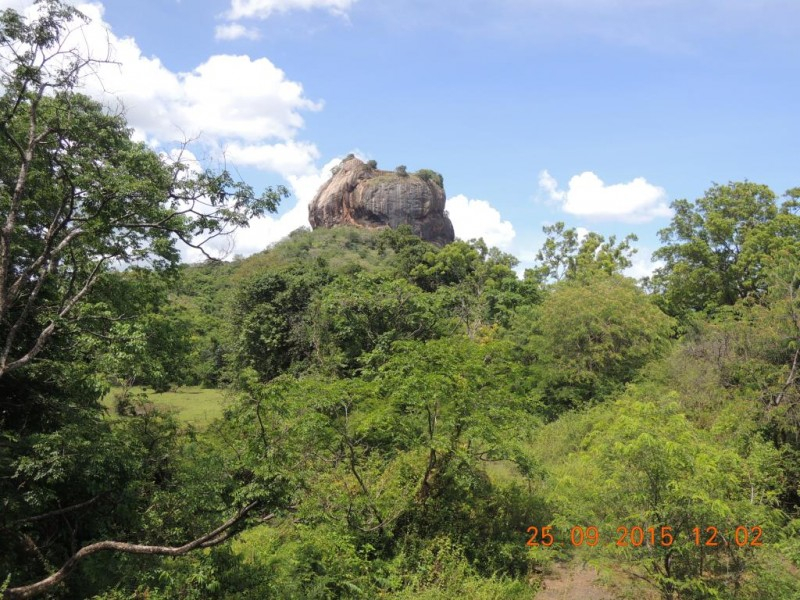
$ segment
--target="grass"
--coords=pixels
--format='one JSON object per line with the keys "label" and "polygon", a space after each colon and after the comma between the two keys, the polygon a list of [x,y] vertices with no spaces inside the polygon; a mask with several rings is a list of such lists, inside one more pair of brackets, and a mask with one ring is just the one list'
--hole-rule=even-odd
{"label": "grass", "polygon": [[[222,415],[225,402],[224,391],[216,389],[208,389],[197,386],[190,386],[178,388],[173,391],[159,393],[137,386],[130,390],[135,393],[144,392],[149,400],[157,408],[173,412],[179,421],[192,424],[198,428],[204,428],[212,421]],[[112,418],[117,417],[114,408],[114,395],[120,388],[113,388],[109,394],[102,400]]]}

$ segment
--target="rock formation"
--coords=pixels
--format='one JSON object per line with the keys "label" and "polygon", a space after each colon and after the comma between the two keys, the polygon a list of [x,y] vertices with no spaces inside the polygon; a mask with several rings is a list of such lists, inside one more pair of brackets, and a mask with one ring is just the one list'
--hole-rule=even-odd
{"label": "rock formation", "polygon": [[344,160],[335,170],[334,174],[319,190],[309,206],[309,218],[312,228],[351,225],[373,228],[396,227],[403,224],[409,224],[416,235],[432,243],[442,246],[454,240],[454,232],[451,220],[444,214],[445,196],[441,176],[434,172],[425,170],[414,174],[404,174],[404,168],[398,172],[382,171],[351,156]]}

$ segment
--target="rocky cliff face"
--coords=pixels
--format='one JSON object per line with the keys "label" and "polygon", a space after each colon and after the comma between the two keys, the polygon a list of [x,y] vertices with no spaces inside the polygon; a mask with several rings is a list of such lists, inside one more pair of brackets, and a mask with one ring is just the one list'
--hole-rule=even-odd
{"label": "rocky cliff face", "polygon": [[394,172],[383,171],[372,168],[357,158],[350,157],[341,163],[334,175],[319,190],[309,206],[309,218],[312,228],[351,225],[374,228],[395,227],[407,223],[417,235],[426,240],[441,246],[454,240],[453,225],[444,213],[445,193],[443,188],[434,176],[424,178],[413,174],[403,176]]}

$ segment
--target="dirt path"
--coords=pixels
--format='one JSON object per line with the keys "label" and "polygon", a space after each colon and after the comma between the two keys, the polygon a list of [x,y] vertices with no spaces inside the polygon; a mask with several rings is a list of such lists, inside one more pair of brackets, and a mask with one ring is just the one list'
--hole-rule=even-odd
{"label": "dirt path", "polygon": [[597,572],[591,566],[568,564],[566,565],[556,565],[551,574],[545,577],[542,590],[535,596],[535,600],[614,600],[615,596],[608,590],[599,585]]}

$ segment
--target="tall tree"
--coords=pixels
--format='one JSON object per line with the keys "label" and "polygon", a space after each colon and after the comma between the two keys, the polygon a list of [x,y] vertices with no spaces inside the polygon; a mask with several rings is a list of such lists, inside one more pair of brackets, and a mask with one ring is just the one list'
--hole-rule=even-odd
{"label": "tall tree", "polygon": [[594,232],[588,232],[585,236],[581,236],[576,228],[567,228],[563,222],[558,222],[552,225],[543,227],[543,231],[548,237],[536,256],[538,265],[534,268],[526,271],[526,277],[540,282],[570,280],[586,277],[598,272],[609,274],[620,273],[632,264],[630,258],[638,251],[630,245],[638,239],[635,234],[629,234],[620,242],[612,235],[607,241],[604,236]]}
{"label": "tall tree", "polygon": [[74,91],[92,61],[68,43],[67,28],[85,18],[77,10],[56,0],[39,0],[37,18],[27,21],[13,9],[0,12],[0,55],[5,57],[0,68],[0,225],[0,377],[29,364],[40,353],[59,327],[81,319],[80,307],[105,269],[148,262],[161,269],[178,262],[177,241],[201,250],[208,241],[247,224],[248,219],[275,210],[286,189],[278,186],[257,197],[250,186],[234,180],[227,171],[191,173],[184,161],[167,161],[141,143],[134,142],[123,115],[108,115],[100,104]]}
{"label": "tall tree", "polygon": [[532,369],[537,373],[543,400],[554,415],[564,410],[605,398],[618,391],[649,361],[659,356],[667,347],[674,321],[667,316],[638,288],[633,280],[618,275],[596,274],[578,281],[565,281],[555,285],[532,316],[521,312],[512,327],[512,337],[518,337],[523,354],[525,346],[534,357]]}
{"label": "tall tree", "polygon": [[[39,0],[31,20],[10,9],[0,12],[0,494],[0,540],[0,569],[11,578],[0,586],[4,598],[28,598],[47,592],[87,557],[102,551],[175,555],[223,542],[255,506],[242,496],[216,511],[236,515],[206,535],[183,527],[178,538],[197,537],[183,546],[163,534],[154,535],[152,546],[113,541],[140,535],[133,512],[147,513],[149,498],[140,496],[133,505],[119,505],[127,491],[169,479],[168,456],[160,452],[152,471],[141,466],[154,446],[120,439],[117,430],[100,420],[93,348],[83,342],[82,329],[108,333],[108,321],[121,317],[99,309],[104,300],[97,286],[109,271],[148,264],[156,272],[169,270],[179,261],[178,242],[202,250],[207,242],[247,224],[249,218],[275,211],[286,190],[280,186],[257,196],[249,185],[235,181],[227,171],[193,173],[182,160],[167,160],[133,139],[123,116],[108,114],[100,104],[75,91],[81,78],[92,71],[92,60],[70,43],[69,30],[85,19],[76,9],[57,0]],[[150,318],[150,324],[163,331],[162,323]]]}
{"label": "tall tree", "polygon": [[663,304],[668,312],[677,315],[710,309],[722,305],[730,305],[750,295],[760,296],[766,291],[766,271],[775,256],[785,251],[800,252],[800,216],[796,214],[798,190],[788,192],[786,201],[779,205],[773,191],[767,186],[746,181],[712,186],[702,197],[692,202],[682,198],[671,203],[675,213],[670,226],[660,231],[663,246],[654,253],[654,258],[665,262],[664,266],[656,270],[652,281],[656,290],[661,293]]}

